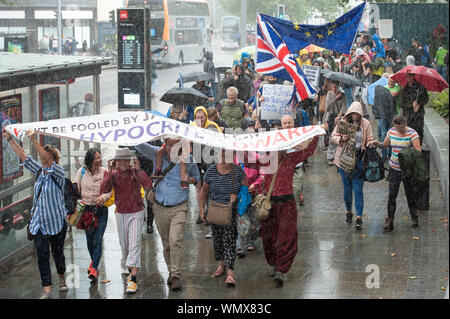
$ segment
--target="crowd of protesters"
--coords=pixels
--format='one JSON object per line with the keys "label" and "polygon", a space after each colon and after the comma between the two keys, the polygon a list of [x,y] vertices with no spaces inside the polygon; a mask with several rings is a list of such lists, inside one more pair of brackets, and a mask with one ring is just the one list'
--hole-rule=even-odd
{"label": "crowd of protesters", "polygon": [[[191,150],[196,146],[174,137],[168,137],[158,143],[150,142],[130,148],[118,148],[105,169],[101,167],[102,160],[100,150],[90,149],[86,153],[84,165],[77,170],[75,182],[88,210],[95,212],[99,223],[94,232],[86,232],[87,245],[92,261],[88,269],[88,275],[94,282],[98,276],[98,267],[102,252],[102,239],[108,218],[105,203],[114,193],[117,228],[122,254],[122,267],[128,275],[126,293],[136,293],[141,254],[141,231],[147,218],[147,232],[152,233],[154,220],[162,241],[164,259],[169,270],[168,284],[174,290],[181,290],[183,239],[189,204],[189,184],[195,188],[198,207],[197,223],[212,227],[207,237],[213,239],[214,256],[218,265],[211,278],[225,276],[227,286],[235,286],[236,280],[234,273],[236,257],[243,258],[255,249],[257,239],[261,237],[267,263],[273,268],[272,277],[277,286],[283,286],[284,274],[288,272],[298,251],[297,217],[299,209],[308,198],[303,197],[304,176],[309,165],[308,159],[319,147],[318,136],[290,150],[274,152],[278,167],[273,171],[268,170],[269,163],[261,161],[257,152],[245,152],[242,158],[233,152],[232,160],[227,162],[225,151],[219,152],[217,162],[209,164],[201,158],[183,153],[185,149]],[[404,87],[400,87],[390,75],[408,64],[435,63],[444,78],[447,71],[448,53],[440,47],[435,58],[423,59],[426,52],[414,38],[412,46],[404,53],[386,49],[378,36],[361,35],[357,38],[349,56],[326,51],[311,53],[304,49],[298,55],[299,66],[314,65],[324,69],[351,74],[366,83],[372,83],[384,77],[392,100],[376,107],[393,107],[392,121],[377,121],[378,141],[374,139],[372,126],[368,116],[371,106],[362,87],[350,86],[320,77],[316,95],[297,104],[295,116],[285,115],[281,119],[263,120],[261,116],[261,105],[264,101],[263,86],[267,84],[293,85],[280,79],[256,72],[254,59],[247,53],[233,63],[222,81],[199,81],[192,87],[208,96],[207,105],[196,107],[190,114],[184,107],[172,106],[168,114],[170,118],[205,129],[211,129],[221,133],[251,133],[274,129],[284,129],[319,124],[327,131],[321,151],[327,151],[328,165],[335,165],[343,184],[343,197],[346,208],[345,222],[353,224],[353,201],[356,209],[356,230],[362,230],[364,205],[363,180],[361,176],[362,157],[367,147],[383,147],[383,159],[389,162],[389,198],[385,231],[393,231],[393,223],[399,186],[403,181],[414,228],[419,225],[412,181],[403,179],[398,159],[399,150],[412,147],[420,152],[423,140],[424,106],[428,101],[427,91],[411,72]],[[62,206],[63,194],[55,183],[64,184],[64,169],[59,164],[58,151],[35,142],[34,134],[28,133],[41,159],[41,164],[29,157],[7,132],[3,131],[4,136],[29,170],[37,176],[32,220],[30,226],[38,255],[38,264],[44,289],[43,299],[51,297],[51,276],[49,262],[49,244],[57,266],[61,291],[67,290],[64,280],[65,264],[62,246],[65,236],[67,210]],[[250,204],[241,212],[238,203],[247,195],[252,202],[259,194],[269,194],[272,202],[269,217],[264,220],[256,220],[254,207]],[[208,210],[228,207],[232,217],[228,224],[215,224],[208,221]],[[356,164],[350,172],[342,167],[339,157],[351,144],[356,156]],[[352,138],[337,131],[337,124],[341,121],[356,125],[356,135]],[[204,71],[215,76],[213,53],[207,51]],[[176,163],[172,150],[180,141],[185,147],[178,154],[184,160]],[[241,232],[241,219],[249,222],[249,231]]]}

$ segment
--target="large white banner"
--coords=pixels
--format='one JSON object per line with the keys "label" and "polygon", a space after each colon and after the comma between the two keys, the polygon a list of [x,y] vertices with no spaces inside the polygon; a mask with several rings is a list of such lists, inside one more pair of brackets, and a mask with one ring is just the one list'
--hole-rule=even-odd
{"label": "large white banner", "polygon": [[262,95],[264,98],[264,102],[261,103],[261,120],[279,120],[285,115],[291,115],[295,119],[295,111],[292,107],[292,103],[289,103],[292,98],[293,92],[294,87],[290,85],[264,84],[262,91]]}
{"label": "large white banner", "polygon": [[225,134],[192,126],[147,112],[116,112],[89,116],[19,124],[7,125],[6,130],[18,139],[23,140],[26,130],[37,131],[41,134],[61,138],[79,140],[97,143],[103,143],[127,146],[132,146],[168,136],[174,136],[213,147],[241,151],[272,151],[288,149],[315,136],[325,134],[324,129],[319,125],[259,133],[243,134]]}

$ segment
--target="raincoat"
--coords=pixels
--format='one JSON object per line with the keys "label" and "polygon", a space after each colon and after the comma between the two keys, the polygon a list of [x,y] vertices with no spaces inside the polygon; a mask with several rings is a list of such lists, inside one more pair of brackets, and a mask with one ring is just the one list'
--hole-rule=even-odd
{"label": "raincoat", "polygon": [[[352,113],[356,113],[360,114],[361,118],[361,123],[360,127],[362,131],[362,135],[361,150],[364,151],[369,142],[373,140],[373,136],[371,124],[367,119],[363,117],[363,110],[362,106],[360,102],[353,102],[345,114],[342,120],[344,121],[348,121],[347,117]],[[338,145],[335,155],[333,163],[339,168],[339,159],[344,149],[345,143],[341,141],[341,135],[337,133],[337,124],[331,135],[330,140],[334,143]]]}
{"label": "raincoat", "polygon": [[211,125],[215,127],[218,131],[218,132],[222,132],[222,131],[218,125],[215,122],[209,121],[206,108],[202,106],[199,106],[195,108],[194,113],[194,121],[191,122],[190,125],[198,127],[196,126],[198,126],[195,120],[196,113],[200,110],[204,112],[206,117],[206,119],[205,126],[201,128],[206,128]]}
{"label": "raincoat", "polygon": [[372,38],[376,46],[371,50],[375,53],[375,57],[379,57],[384,58],[386,57],[384,46],[381,40],[377,34],[374,34]]}

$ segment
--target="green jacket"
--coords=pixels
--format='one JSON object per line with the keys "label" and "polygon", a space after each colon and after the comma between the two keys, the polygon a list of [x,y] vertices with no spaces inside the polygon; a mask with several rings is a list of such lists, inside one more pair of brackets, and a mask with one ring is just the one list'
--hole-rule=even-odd
{"label": "green jacket", "polygon": [[229,127],[234,129],[242,127],[243,122],[245,113],[245,108],[243,100],[236,99],[236,103],[232,104],[226,98],[220,101],[219,110],[220,118],[226,122]]}
{"label": "green jacket", "polygon": [[422,155],[422,153],[413,148],[404,148],[399,152],[398,157],[399,162],[401,170],[402,179],[412,179],[421,182],[425,182],[430,178],[430,174]]}

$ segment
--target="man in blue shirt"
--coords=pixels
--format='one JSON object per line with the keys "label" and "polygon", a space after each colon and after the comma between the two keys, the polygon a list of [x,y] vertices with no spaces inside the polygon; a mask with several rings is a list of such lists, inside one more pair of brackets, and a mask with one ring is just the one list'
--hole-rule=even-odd
{"label": "man in blue shirt", "polygon": [[[162,179],[157,186],[155,192],[156,202],[153,207],[155,222],[163,244],[163,253],[165,261],[169,270],[169,276],[167,284],[172,286],[172,290],[181,290],[181,284],[180,278],[181,272],[181,263],[183,252],[183,239],[184,227],[186,220],[186,216],[188,212],[189,188],[181,188],[180,164],[175,159],[170,159],[172,148],[178,143],[182,141],[178,139],[166,138],[165,143],[166,152],[163,158],[162,171],[164,171],[173,161],[175,165]],[[187,177],[183,180],[188,180],[188,184],[196,184],[200,179],[200,175],[196,164],[190,154],[189,161],[186,165]],[[160,148],[146,143],[135,146],[135,149],[144,156],[152,160],[154,169],[156,166],[156,152]]]}

